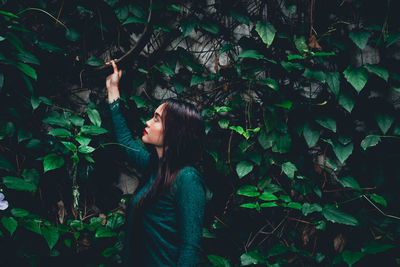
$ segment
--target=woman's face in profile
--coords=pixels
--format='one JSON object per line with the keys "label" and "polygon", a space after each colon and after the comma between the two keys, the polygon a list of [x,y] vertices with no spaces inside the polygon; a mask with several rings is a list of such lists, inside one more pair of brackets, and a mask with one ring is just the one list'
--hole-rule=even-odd
{"label": "woman's face in profile", "polygon": [[154,115],[151,119],[146,122],[146,127],[143,132],[142,141],[145,143],[154,145],[157,148],[162,148],[163,145],[164,127],[162,119],[162,115],[165,104],[166,103],[163,103],[155,110]]}

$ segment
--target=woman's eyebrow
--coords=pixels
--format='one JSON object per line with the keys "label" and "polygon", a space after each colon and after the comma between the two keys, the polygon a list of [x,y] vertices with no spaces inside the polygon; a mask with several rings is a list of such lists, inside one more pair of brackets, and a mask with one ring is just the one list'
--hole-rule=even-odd
{"label": "woman's eyebrow", "polygon": [[157,116],[161,118],[161,116],[157,111],[156,113],[155,111],[154,116]]}

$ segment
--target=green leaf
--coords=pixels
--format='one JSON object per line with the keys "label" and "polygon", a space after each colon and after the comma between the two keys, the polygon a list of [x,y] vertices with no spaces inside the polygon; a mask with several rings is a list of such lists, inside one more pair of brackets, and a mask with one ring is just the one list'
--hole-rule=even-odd
{"label": "green leaf", "polygon": [[301,55],[302,55],[309,52],[308,47],[307,45],[305,36],[303,36],[297,37],[295,34],[294,38],[294,42],[296,47],[300,54]]}
{"label": "green leaf", "polygon": [[260,206],[261,208],[265,208],[276,207],[279,205],[273,202],[264,202],[266,203],[261,203]]}
{"label": "green leaf", "polygon": [[297,172],[297,169],[295,165],[293,163],[289,162],[285,162],[281,167],[282,167],[282,171],[291,179],[293,180],[294,178],[294,174],[296,170]]}
{"label": "green leaf", "polygon": [[361,189],[358,183],[353,177],[349,176],[344,176],[346,177],[340,178],[338,179],[339,183],[344,187],[352,188],[357,190],[360,191],[361,191]]}
{"label": "green leaf", "polygon": [[64,165],[64,161],[63,157],[56,155],[58,154],[52,153],[47,155],[46,155],[43,161],[44,171],[45,172],[59,168]]}
{"label": "green leaf", "polygon": [[302,206],[302,214],[303,212],[304,216],[306,216],[311,213],[314,212],[320,212],[322,211],[322,207],[318,204],[314,203],[315,204],[304,203]]}
{"label": "green leaf", "polygon": [[95,235],[96,238],[111,237],[116,236],[117,234],[116,232],[112,232],[112,231],[105,227],[99,227],[96,232]]}
{"label": "green leaf", "polygon": [[286,71],[290,72],[294,69],[304,69],[305,67],[298,63],[289,62],[281,61],[281,63],[282,67],[286,69]]}
{"label": "green leaf", "polygon": [[219,33],[219,29],[218,25],[217,25],[213,23],[208,22],[204,24],[200,24],[199,26],[210,33],[211,33],[215,35],[217,35]]}
{"label": "green leaf", "polygon": [[174,76],[175,74],[174,70],[166,65],[163,65],[159,66],[155,66],[156,69],[159,70],[159,71],[171,76]]}
{"label": "green leaf", "polygon": [[242,53],[238,55],[238,58],[246,58],[261,59],[265,59],[265,57],[256,50],[246,50],[242,51]]}
{"label": "green leaf", "polygon": [[272,147],[272,151],[275,152],[282,153],[286,153],[289,151],[291,144],[291,139],[290,134],[281,134],[275,133]]}
{"label": "green leaf", "polygon": [[258,141],[264,150],[268,149],[268,148],[272,147],[273,143],[273,138],[272,140],[271,136],[267,136],[267,135],[263,129],[260,134],[258,136]]}
{"label": "green leaf", "polygon": [[78,150],[80,153],[88,154],[93,152],[94,150],[95,152],[95,148],[94,148],[90,146],[80,146],[79,145]]}
{"label": "green leaf", "polygon": [[41,235],[41,229],[39,223],[37,219],[29,219],[25,221],[24,221],[22,225],[22,226],[28,230],[29,230],[38,234]]}
{"label": "green leaf", "polygon": [[234,10],[229,10],[230,14],[232,17],[233,18],[239,22],[244,24],[249,25],[249,21],[250,21],[248,16],[240,13],[238,11]]}
{"label": "green leaf", "polygon": [[58,116],[53,115],[46,118],[42,120],[42,122],[53,125],[62,126],[60,127],[70,128],[71,122],[67,119],[62,116],[61,116],[58,114],[57,114]]}
{"label": "green leaf", "polygon": [[183,36],[186,37],[190,34],[197,25],[197,21],[191,17],[187,18],[189,19],[185,19],[180,22],[180,26],[182,31]]}
{"label": "green leaf", "polygon": [[353,252],[348,250],[344,250],[346,251],[343,251],[342,256],[343,260],[350,266],[351,266],[355,263],[359,261],[365,254],[360,252]]}
{"label": "green leaf", "polygon": [[223,119],[222,119],[218,121],[219,126],[223,129],[227,129],[229,125],[229,120]]}
{"label": "green leaf", "polygon": [[400,33],[395,33],[397,34],[389,34],[389,35],[386,41],[386,47],[389,47],[390,46],[397,41],[400,40]]}
{"label": "green leaf", "polygon": [[268,192],[264,192],[259,196],[259,200],[260,199],[264,201],[272,201],[279,200],[277,199],[279,198],[272,193]]}
{"label": "green leaf", "polygon": [[291,108],[293,104],[294,103],[288,100],[284,100],[283,102],[275,104],[275,106],[280,107],[287,109],[291,109]]}
{"label": "green leaf", "polygon": [[346,79],[356,90],[359,94],[361,92],[368,80],[368,74],[364,68],[360,67],[356,69],[349,65],[343,73]]}
{"label": "green leaf", "polygon": [[3,216],[1,220],[1,222],[4,227],[10,234],[10,235],[14,235],[13,234],[17,228],[18,224],[18,223],[13,217],[9,217]]}
{"label": "green leaf", "polygon": [[65,129],[61,128],[55,128],[57,129],[53,129],[49,131],[49,134],[57,137],[72,137],[72,136],[71,132]]}
{"label": "green leaf", "polygon": [[108,258],[112,256],[117,254],[120,251],[117,248],[113,247],[108,247],[110,248],[106,248],[102,253],[102,255],[106,258]]}
{"label": "green leaf", "polygon": [[325,205],[322,210],[322,213],[325,218],[330,221],[334,223],[338,223],[353,226],[358,226],[359,224],[358,220],[351,215],[344,212],[336,208],[332,205]]}
{"label": "green leaf", "polygon": [[273,247],[269,249],[268,253],[268,257],[273,257],[279,255],[281,255],[285,253],[289,250],[287,247],[280,243],[277,244],[273,246]]}
{"label": "green leaf", "polygon": [[28,182],[23,179],[16,177],[10,176],[6,176],[4,177],[3,178],[3,182],[4,184],[7,188],[22,191],[29,191],[33,192],[36,191],[37,187],[33,184]]}
{"label": "green leaf", "polygon": [[178,6],[173,4],[171,5],[166,6],[167,10],[178,12],[182,12],[182,9]]}
{"label": "green leaf", "polygon": [[381,140],[382,139],[378,136],[374,135],[369,135],[365,137],[363,141],[362,139],[361,146],[365,151],[368,147],[369,147],[377,145]]}
{"label": "green leaf", "polygon": [[15,168],[1,155],[0,156],[0,169],[3,169],[10,172],[16,172]]}
{"label": "green leaf", "polygon": [[132,16],[130,17],[129,17],[120,25],[125,25],[133,23],[144,24],[146,24],[146,20],[144,19]]}
{"label": "green leaf", "polygon": [[35,69],[34,69],[28,65],[24,63],[20,62],[19,61],[16,65],[17,68],[23,72],[23,73],[32,78],[35,80],[37,80],[37,75]]}
{"label": "green leaf", "polygon": [[18,143],[20,143],[26,140],[28,140],[32,138],[32,134],[31,132],[24,129],[19,129],[18,132],[17,137],[18,135]]}
{"label": "green leaf", "polygon": [[254,250],[247,253],[242,254],[240,257],[241,262],[241,266],[243,266],[255,264],[265,264],[266,262],[266,256],[264,253],[260,253],[258,250]]}
{"label": "green leaf", "polygon": [[89,109],[87,110],[88,116],[92,124],[100,127],[102,122],[101,123],[101,118],[99,112],[95,109]]}
{"label": "green leaf", "polygon": [[253,170],[253,164],[250,162],[246,161],[242,161],[238,163],[236,167],[236,171],[240,179],[242,178]]}
{"label": "green leaf", "polygon": [[375,202],[385,207],[387,207],[387,202],[382,196],[375,194],[370,194],[369,197]]}
{"label": "green leaf", "polygon": [[236,194],[251,197],[256,197],[260,195],[260,192],[259,192],[257,187],[252,185],[244,185],[237,190]]}
{"label": "green leaf", "polygon": [[77,151],[76,150],[76,145],[71,142],[61,141],[62,144],[69,150],[73,152]]}
{"label": "green leaf", "polygon": [[347,111],[348,111],[350,114],[354,106],[354,102],[355,103],[353,98],[350,94],[346,93],[343,93],[339,95],[339,97],[338,101],[341,106]]}
{"label": "green leaf", "polygon": [[25,169],[22,174],[24,180],[30,183],[36,185],[34,186],[38,186],[40,178],[39,174],[36,169]]}
{"label": "green leaf", "polygon": [[91,57],[87,59],[86,64],[92,66],[100,66],[104,65],[104,62],[103,62],[94,56],[91,56]]}
{"label": "green leaf", "polygon": [[362,252],[366,254],[375,254],[380,253],[395,247],[394,245],[388,244],[381,244],[374,242],[372,242],[366,246],[362,247]]}
{"label": "green leaf", "polygon": [[91,141],[92,139],[87,137],[79,136],[78,135],[75,139],[79,144],[83,146],[87,146]]}
{"label": "green leaf", "polygon": [[386,114],[377,114],[375,117],[375,118],[377,122],[379,127],[383,133],[384,134],[388,133],[387,132],[390,128],[394,121],[394,117],[391,116]]}
{"label": "green leaf", "polygon": [[0,93],[2,89],[4,84],[4,74],[2,73],[0,73]]}
{"label": "green leaf", "polygon": [[40,42],[38,43],[40,48],[49,52],[62,53],[63,53],[63,49],[62,49],[59,47],[53,44],[45,42]]}
{"label": "green leaf", "polygon": [[11,213],[13,216],[21,218],[24,217],[28,216],[30,214],[27,210],[19,208],[13,208],[12,210],[11,208]]}
{"label": "green leaf", "polygon": [[210,255],[207,255],[208,260],[209,260],[212,265],[212,266],[217,267],[229,267],[231,266],[228,260],[220,256],[212,254],[208,254]]}
{"label": "green leaf", "polygon": [[259,35],[265,44],[267,44],[267,47],[269,47],[272,43],[274,39],[276,31],[276,30],[272,24],[267,22],[268,23],[264,23],[260,21],[258,21],[256,25],[256,30]]}
{"label": "green leaf", "polygon": [[348,157],[352,154],[353,148],[353,143],[350,143],[346,145],[343,145],[338,142],[335,142],[333,146],[333,150],[340,162],[343,164]]}
{"label": "green leaf", "polygon": [[[5,12],[7,11],[0,10],[0,14],[3,15],[8,16],[14,18],[19,18],[18,16],[10,12]],[[2,4],[4,5],[5,4],[5,0]]]}
{"label": "green leaf", "polygon": [[150,105],[151,103],[145,99],[139,96],[131,96],[130,99],[135,101],[136,107],[139,108],[145,107]]}
{"label": "green leaf", "polygon": [[378,65],[374,65],[368,64],[367,63],[366,68],[369,70],[374,73],[378,76],[385,80],[387,82],[389,77],[389,73],[388,70]]}
{"label": "green leaf", "polygon": [[243,127],[239,126],[231,126],[228,128],[235,131],[239,134],[242,135],[244,135],[245,131],[244,131]]}
{"label": "green leaf", "polygon": [[207,79],[208,78],[204,77],[193,75],[191,79],[190,86],[194,86],[195,85],[200,84],[206,81]]}
{"label": "green leaf", "polygon": [[123,215],[119,213],[114,213],[107,221],[107,222],[106,226],[111,229],[116,229],[120,227],[124,224],[125,220]]}
{"label": "green leaf", "polygon": [[78,32],[74,29],[73,28],[69,28],[66,32],[65,36],[67,40],[71,41],[75,41],[79,40],[81,36],[79,32]]}
{"label": "green leaf", "polygon": [[353,31],[352,30],[349,34],[350,39],[362,50],[364,49],[371,35],[370,34],[370,33],[362,31],[357,32]]}
{"label": "green leaf", "polygon": [[278,91],[279,87],[277,82],[275,82],[277,81],[271,78],[265,78],[267,79],[259,80],[271,88],[276,91]]}
{"label": "green leaf", "polygon": [[55,246],[58,241],[59,237],[59,233],[57,228],[55,227],[42,227],[41,229],[43,237],[44,237],[50,249],[50,250]]}
{"label": "green leaf", "polygon": [[327,117],[322,117],[324,118],[320,118],[316,119],[316,122],[320,124],[322,126],[336,133],[336,121],[334,119]]}
{"label": "green leaf", "polygon": [[103,134],[109,132],[106,129],[99,127],[95,125],[85,125],[81,127],[81,132],[84,134],[94,135],[98,135]]}
{"label": "green leaf", "polygon": [[316,145],[319,139],[321,132],[318,130],[314,130],[309,124],[305,124],[303,130],[303,135],[309,148],[310,148]]}
{"label": "green leaf", "polygon": [[38,60],[36,56],[26,51],[24,51],[16,55],[16,58],[24,63],[29,63],[33,64],[40,65],[40,61]]}
{"label": "green leaf", "polygon": [[92,157],[88,155],[84,155],[84,157],[87,161],[91,163],[95,163],[95,161]]}
{"label": "green leaf", "polygon": [[309,70],[311,69],[306,68],[302,75],[303,76],[310,79],[315,79],[319,81],[324,82],[326,78],[326,76],[324,72],[319,70]]}
{"label": "green leaf", "polygon": [[302,209],[302,205],[300,203],[296,202],[290,202],[285,206],[287,207],[295,209],[300,210]]}

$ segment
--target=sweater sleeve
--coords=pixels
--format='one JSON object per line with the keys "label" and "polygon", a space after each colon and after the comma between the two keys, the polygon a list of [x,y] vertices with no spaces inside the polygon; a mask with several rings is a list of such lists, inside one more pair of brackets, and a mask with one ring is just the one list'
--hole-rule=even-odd
{"label": "sweater sleeve", "polygon": [[147,166],[149,162],[150,157],[150,153],[141,146],[133,139],[132,135],[120,110],[120,100],[118,99],[109,104],[115,133],[117,141],[123,146],[127,154],[128,158],[136,164],[140,169],[144,170]]}
{"label": "sweater sleeve", "polygon": [[177,206],[180,243],[179,257],[177,266],[197,266],[200,261],[202,251],[201,247],[202,239],[202,232],[204,211],[206,199],[205,196],[205,192],[203,188],[203,180],[195,169],[191,170],[183,169],[179,174],[177,178]]}

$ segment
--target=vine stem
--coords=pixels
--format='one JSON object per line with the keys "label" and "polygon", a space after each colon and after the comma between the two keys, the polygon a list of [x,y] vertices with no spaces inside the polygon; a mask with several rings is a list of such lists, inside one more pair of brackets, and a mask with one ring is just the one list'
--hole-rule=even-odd
{"label": "vine stem", "polygon": [[17,13],[17,15],[21,14],[27,11],[33,10],[34,11],[39,11],[44,13],[53,19],[58,23],[64,27],[67,31],[69,30],[65,24],[64,24],[59,20],[48,12],[42,9],[38,8],[27,8]]}
{"label": "vine stem", "polygon": [[103,143],[105,144],[100,144],[99,147],[98,147],[95,149],[109,145],[118,145],[124,147],[124,148],[132,150],[138,152],[139,150],[131,148],[131,147],[124,145],[120,143]]}
{"label": "vine stem", "polygon": [[399,217],[392,215],[387,214],[384,212],[371,201],[367,196],[363,194],[361,197],[365,198],[369,203],[383,215],[387,217],[395,219],[400,220],[400,217]]}

